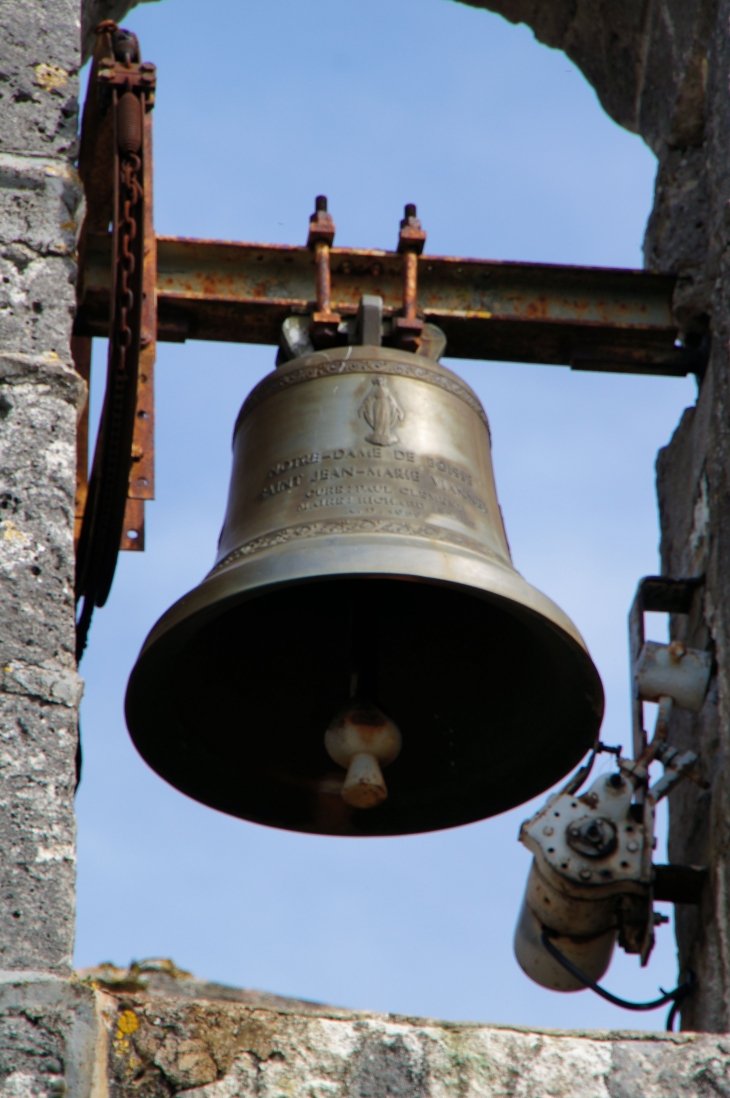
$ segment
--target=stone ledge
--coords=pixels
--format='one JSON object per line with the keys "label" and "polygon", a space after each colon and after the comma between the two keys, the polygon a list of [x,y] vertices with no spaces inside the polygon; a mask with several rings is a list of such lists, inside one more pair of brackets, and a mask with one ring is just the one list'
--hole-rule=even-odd
{"label": "stone ledge", "polygon": [[0,972],[0,1094],[11,1098],[104,1098],[111,1092],[118,1098],[166,1098],[184,1094],[186,1098],[369,1098],[567,1098],[699,1098],[704,1094],[730,1095],[730,1036],[606,1031],[529,1030],[518,1027],[449,1022],[344,1010],[198,980],[167,962],[156,962],[156,971],[141,965],[126,971],[104,966],[70,981],[36,972]]}
{"label": "stone ledge", "polygon": [[106,1016],[109,1038],[109,1084],[118,1098],[166,1098],[183,1093],[186,1098],[410,1098],[508,1098],[698,1098],[706,1093],[730,1095],[730,1036],[634,1032],[530,1030],[519,1027],[458,1023],[345,1010],[199,981],[164,961],[123,971],[107,966],[87,971],[85,978],[108,1003]]}

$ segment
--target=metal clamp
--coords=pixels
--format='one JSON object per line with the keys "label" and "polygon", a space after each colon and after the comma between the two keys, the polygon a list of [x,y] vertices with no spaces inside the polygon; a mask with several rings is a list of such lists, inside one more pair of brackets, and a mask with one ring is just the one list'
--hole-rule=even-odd
{"label": "metal clamp", "polygon": [[677,641],[665,645],[645,641],[644,615],[647,611],[674,614],[689,614],[695,594],[704,582],[704,578],[672,579],[666,577],[650,576],[640,580],[629,614],[629,642],[632,691],[632,725],[633,755],[635,760],[640,760],[647,750],[648,738],[643,726],[643,701],[659,701],[663,697],[669,697],[676,706],[697,713],[702,706],[709,682],[713,660],[709,653],[689,648]]}

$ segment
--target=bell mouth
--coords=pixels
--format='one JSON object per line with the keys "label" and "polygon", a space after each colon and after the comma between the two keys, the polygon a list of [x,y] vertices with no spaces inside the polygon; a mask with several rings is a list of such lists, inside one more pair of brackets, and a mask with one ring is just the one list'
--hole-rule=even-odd
{"label": "bell mouth", "polygon": [[[600,678],[583,644],[543,612],[492,591],[412,575],[345,575],[307,577],[236,592],[230,574],[219,597],[201,598],[209,580],[170,611],[150,636],[131,676],[126,701],[127,724],[137,749],[153,769],[176,788],[212,808],[261,824],[310,833],[363,836],[417,833],[464,825],[505,811],[545,791],[576,765],[595,741],[604,711]],[[334,763],[325,749],[324,732],[351,696],[354,670],[370,701],[395,722],[402,734],[401,754],[386,768],[388,799],[368,809],[353,808],[341,798],[345,770]]]}

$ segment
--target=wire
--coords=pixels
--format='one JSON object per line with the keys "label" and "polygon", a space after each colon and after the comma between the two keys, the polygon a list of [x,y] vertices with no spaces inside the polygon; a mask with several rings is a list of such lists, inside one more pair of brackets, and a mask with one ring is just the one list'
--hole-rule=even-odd
{"label": "wire", "polygon": [[673,1003],[667,1016],[665,1027],[668,1032],[673,1032],[675,1018],[680,1008],[681,1000],[675,1000]]}
{"label": "wire", "polygon": [[563,794],[574,795],[587,779],[593,767],[597,755],[601,753],[607,753],[615,756],[620,761],[622,746],[613,747],[597,741],[586,763],[570,778],[568,782],[560,791]]}
{"label": "wire", "polygon": [[541,943],[546,949],[568,972],[601,997],[615,1005],[629,1010],[644,1011],[657,1009],[667,1003],[672,1002],[666,1025],[667,1030],[671,1030],[679,1007],[686,997],[694,990],[696,983],[695,973],[689,972],[688,979],[669,992],[663,992],[661,998],[646,1003],[635,1003],[619,998],[598,985],[569,960],[552,942],[550,931],[543,927],[541,935]]}

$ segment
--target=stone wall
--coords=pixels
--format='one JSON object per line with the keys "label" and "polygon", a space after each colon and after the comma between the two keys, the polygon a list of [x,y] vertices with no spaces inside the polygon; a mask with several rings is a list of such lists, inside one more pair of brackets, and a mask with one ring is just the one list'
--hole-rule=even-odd
{"label": "stone wall", "polygon": [[0,638],[0,969],[70,972],[74,930],[75,838],[73,802],[79,685],[74,659],[73,524],[75,481],[75,421],[82,390],[72,365],[69,344],[74,305],[74,249],[82,198],[75,170],[79,51],[77,5],[71,0],[0,0],[0,333],[0,594],[3,610]]}
{"label": "stone wall", "polygon": [[[6,1098],[50,1098],[61,1093],[64,1066],[69,1098],[277,1098],[440,1098],[646,1098],[699,1098],[706,1095],[730,1095],[730,1039],[706,1035],[556,1031],[464,1024],[335,1009],[206,983],[189,977],[166,962],[154,962],[157,971],[99,969],[82,981],[67,983],[65,995],[59,997],[58,981],[0,987],[0,1046],[12,1071],[5,1081]],[[31,1089],[27,1080],[46,1080]]]}

